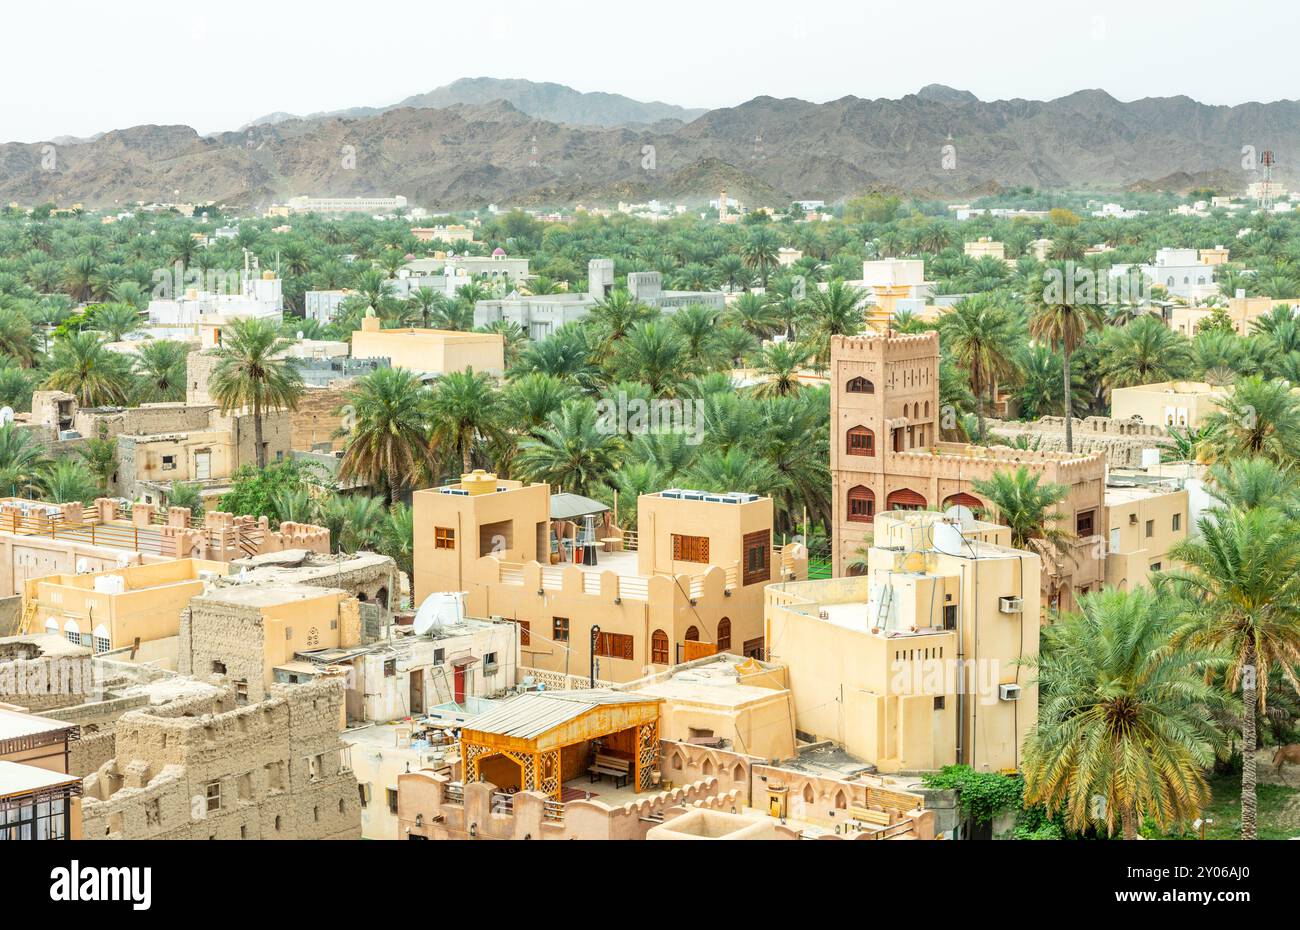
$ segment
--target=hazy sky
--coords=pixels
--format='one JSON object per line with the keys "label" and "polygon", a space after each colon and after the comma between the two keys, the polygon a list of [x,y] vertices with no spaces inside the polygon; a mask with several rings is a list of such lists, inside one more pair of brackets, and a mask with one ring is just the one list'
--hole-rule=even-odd
{"label": "hazy sky", "polygon": [[233,0],[180,4],[176,0],[21,2],[0,4],[0,140],[34,142],[150,123],[190,125],[203,132],[233,129],[269,111],[303,112],[387,104],[466,76],[524,78],[692,106],[730,106],[762,94],[824,101],[844,96],[897,97],[934,82],[970,90],[985,100],[1018,97],[1048,99],[1084,88],[1100,87],[1122,100],[1183,94],[1214,105],[1300,97],[1295,54],[1281,47],[1298,33],[1300,3],[1104,0],[1068,6],[1049,0],[979,4],[963,0],[747,0],[725,3],[702,0],[550,0],[438,3],[379,0]]}

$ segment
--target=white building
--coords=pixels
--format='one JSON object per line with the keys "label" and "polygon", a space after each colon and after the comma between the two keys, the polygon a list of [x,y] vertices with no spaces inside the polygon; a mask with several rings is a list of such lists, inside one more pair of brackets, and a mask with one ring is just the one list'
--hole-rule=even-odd
{"label": "white building", "polygon": [[407,208],[407,198],[399,195],[392,197],[319,197],[299,196],[289,199],[288,206],[291,211],[297,213],[354,213],[381,214],[401,212]]}

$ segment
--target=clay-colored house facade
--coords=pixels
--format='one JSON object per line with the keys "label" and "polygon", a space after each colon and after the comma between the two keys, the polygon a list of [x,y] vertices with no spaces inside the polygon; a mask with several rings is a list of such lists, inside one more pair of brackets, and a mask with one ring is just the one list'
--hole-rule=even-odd
{"label": "clay-colored house facade", "polygon": [[[927,770],[962,762],[985,772],[1019,768],[1019,746],[1037,716],[1037,697],[1030,673],[1016,660],[1037,654],[1040,623],[1039,560],[1036,554],[985,541],[989,533],[981,526],[964,533],[951,526],[948,541],[935,537],[938,515],[918,514],[901,517],[882,516],[876,528],[877,544],[868,550],[868,575],[772,585],[767,591],[767,630],[772,660],[786,665],[800,730],[818,739],[830,739],[883,772]],[[910,541],[899,546],[894,522]]]}
{"label": "clay-colored house facade", "polygon": [[1102,453],[1071,453],[969,445],[941,441],[941,430],[954,426],[955,414],[942,412],[939,402],[939,338],[936,332],[917,334],[891,334],[831,337],[831,428],[830,461],[833,501],[832,539],[835,575],[846,574],[872,539],[875,515],[897,510],[947,510],[957,504],[978,512],[990,512],[990,504],[976,491],[973,483],[1023,466],[1046,482],[1068,486],[1069,494],[1057,508],[1060,526],[1075,536],[1068,555],[1045,561],[1042,586],[1045,597],[1054,604],[1068,609],[1078,593],[1098,588],[1104,575],[1101,560],[1086,557],[1102,529],[1106,456]]}
{"label": "clay-colored house facade", "polygon": [[668,490],[638,498],[638,532],[618,532],[597,545],[597,564],[551,563],[550,497],[547,485],[525,485],[488,476],[467,475],[457,484],[419,491],[414,494],[416,604],[436,591],[466,591],[469,615],[511,619],[521,625],[522,666],[615,682],[631,681],[652,670],[716,651],[763,657],[762,589],[774,580],[806,577],[806,550],[795,544],[777,550],[772,543],[772,500],[755,495],[727,496]]}
{"label": "clay-colored house facade", "polygon": [[393,367],[426,374],[439,374],[470,369],[499,376],[504,372],[504,339],[500,334],[412,328],[382,329],[378,318],[368,314],[362,321],[362,328],[352,334],[351,357],[356,358],[387,358]]}
{"label": "clay-colored house facade", "polygon": [[136,660],[160,663],[164,668],[176,667],[176,642],[182,613],[189,605],[191,598],[203,591],[206,579],[227,574],[227,563],[193,559],[179,559],[84,574],[52,575],[27,582],[25,595],[26,609],[33,612],[32,628],[66,636],[72,642],[92,647],[96,654],[131,647]]}

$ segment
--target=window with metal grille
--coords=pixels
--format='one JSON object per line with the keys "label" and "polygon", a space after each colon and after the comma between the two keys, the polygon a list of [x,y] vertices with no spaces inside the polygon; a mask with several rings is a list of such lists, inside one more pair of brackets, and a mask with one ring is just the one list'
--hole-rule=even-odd
{"label": "window with metal grille", "polygon": [[674,560],[701,563],[709,563],[709,537],[672,534],[672,551]]}
{"label": "window with metal grille", "polygon": [[846,391],[850,393],[856,393],[873,394],[875,391],[873,383],[864,377],[859,376],[851,379],[846,383]]}

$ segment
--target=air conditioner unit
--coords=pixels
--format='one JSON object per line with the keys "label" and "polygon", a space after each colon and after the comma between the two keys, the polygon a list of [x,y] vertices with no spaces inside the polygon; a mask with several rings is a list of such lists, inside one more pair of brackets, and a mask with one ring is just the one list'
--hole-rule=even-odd
{"label": "air conditioner unit", "polygon": [[1021,694],[1021,686],[1017,684],[999,684],[999,699],[1003,701],[1019,701]]}
{"label": "air conditioner unit", "polygon": [[999,612],[1010,614],[1022,612],[1024,607],[1023,598],[1004,596],[999,598]]}

